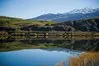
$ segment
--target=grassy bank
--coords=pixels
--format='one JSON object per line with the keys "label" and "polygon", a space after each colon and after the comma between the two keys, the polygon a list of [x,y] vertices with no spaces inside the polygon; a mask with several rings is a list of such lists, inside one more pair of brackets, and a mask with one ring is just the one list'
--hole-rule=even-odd
{"label": "grassy bank", "polygon": [[78,57],[75,57],[71,58],[69,63],[70,65],[71,66],[99,66],[99,52],[87,52],[82,54]]}

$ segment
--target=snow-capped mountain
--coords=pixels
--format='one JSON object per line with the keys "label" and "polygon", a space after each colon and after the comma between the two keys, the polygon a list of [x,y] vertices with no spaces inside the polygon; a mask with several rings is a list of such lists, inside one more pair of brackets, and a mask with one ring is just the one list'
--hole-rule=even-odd
{"label": "snow-capped mountain", "polygon": [[50,20],[51,21],[62,22],[75,20],[84,19],[90,18],[99,17],[99,8],[94,9],[90,8],[85,8],[81,9],[75,9],[71,11],[65,13],[59,14],[61,13],[56,14],[52,14],[52,13],[42,15],[35,18],[31,18],[35,20],[40,20],[49,21]]}
{"label": "snow-capped mountain", "polygon": [[83,13],[84,14],[89,13],[93,13],[97,11],[98,9],[99,11],[98,7],[97,9],[86,8],[82,8],[84,9],[75,9],[67,13],[70,13],[68,14],[79,13]]}

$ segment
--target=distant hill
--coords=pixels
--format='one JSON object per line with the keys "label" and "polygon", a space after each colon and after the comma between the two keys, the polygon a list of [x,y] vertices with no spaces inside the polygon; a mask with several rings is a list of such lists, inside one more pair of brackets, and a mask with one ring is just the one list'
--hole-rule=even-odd
{"label": "distant hill", "polygon": [[17,18],[8,17],[4,16],[0,16],[0,29],[1,31],[5,29],[10,31],[11,29],[11,31],[14,30],[18,31],[16,30],[21,31],[19,30],[28,31],[76,31],[91,32],[99,32],[99,17],[95,18],[85,19],[76,20],[72,21],[68,21],[57,23],[50,21],[43,21],[33,20],[29,20]]}
{"label": "distant hill", "polygon": [[28,30],[29,32],[30,28],[32,32],[33,30],[36,31],[67,31],[65,32],[71,31],[69,32],[73,31],[72,32],[76,31],[89,32],[99,32],[99,18],[91,18],[89,19],[85,19],[79,20],[69,21],[57,23],[50,25],[46,25],[41,27],[37,26],[31,26],[23,27],[22,30]]}
{"label": "distant hill", "polygon": [[0,16],[0,27],[6,27],[19,28],[28,26],[32,25],[36,25],[43,26],[46,24],[52,24],[56,22],[48,21],[42,21],[34,20],[30,20],[18,18],[10,17],[4,16]]}
{"label": "distant hill", "polygon": [[[85,31],[90,32],[99,32],[99,16],[98,18],[94,18],[86,19],[82,20],[84,19],[80,20],[77,20],[65,22],[54,24],[57,26],[63,26],[65,29],[68,28],[67,30],[74,31],[82,31],[87,32]],[[70,28],[67,27],[68,25],[69,27]]]}
{"label": "distant hill", "polygon": [[90,18],[94,18],[99,16],[99,8],[94,9],[88,8],[85,8],[81,9],[75,9],[69,12],[64,13],[60,14],[62,13],[58,14],[53,14],[51,13],[38,16],[39,17],[31,18],[34,20],[39,20],[50,21],[61,22],[70,21],[77,20]]}

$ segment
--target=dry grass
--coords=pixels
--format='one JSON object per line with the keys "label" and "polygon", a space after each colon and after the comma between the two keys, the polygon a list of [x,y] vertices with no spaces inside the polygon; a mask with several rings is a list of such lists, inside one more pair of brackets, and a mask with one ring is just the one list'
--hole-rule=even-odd
{"label": "dry grass", "polygon": [[70,66],[99,66],[99,52],[86,52],[88,53],[84,53],[79,56],[80,57],[75,57],[71,58],[71,60],[69,62]]}

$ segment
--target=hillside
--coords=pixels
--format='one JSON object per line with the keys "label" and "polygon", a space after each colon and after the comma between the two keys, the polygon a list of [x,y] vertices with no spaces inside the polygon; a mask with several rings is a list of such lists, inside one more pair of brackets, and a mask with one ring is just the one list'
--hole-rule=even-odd
{"label": "hillside", "polygon": [[0,16],[0,26],[3,27],[7,27],[16,28],[20,28],[32,25],[37,25],[44,26],[46,24],[53,24],[55,22],[49,21],[43,21],[33,20],[29,20],[18,18],[9,17],[5,16]]}
{"label": "hillside", "polygon": [[11,29],[25,31],[31,31],[29,30],[34,31],[80,31],[87,32],[85,31],[89,32],[93,32],[91,31],[98,32],[99,30],[99,18],[92,18],[83,20],[79,20],[69,21],[57,23],[50,21],[45,21],[31,20],[22,19],[18,18],[14,18],[10,17],[0,16],[0,30],[6,30],[4,29],[8,30],[8,28],[10,28],[9,31]]}
{"label": "hillside", "polygon": [[88,31],[89,32],[94,31],[99,32],[99,18],[89,18],[91,19],[79,20],[71,21],[60,23],[57,24],[59,25],[62,24],[60,25],[70,26],[74,28],[76,32],[77,31]]}
{"label": "hillside", "polygon": [[91,19],[79,20],[71,21],[59,23],[54,24],[50,25],[46,25],[41,27],[39,26],[32,26],[34,25],[31,26],[23,27],[22,30],[28,30],[29,32],[30,28],[32,32],[33,30],[40,31],[80,31],[87,32],[85,31],[90,32],[98,32],[99,30],[99,18],[89,18]]}

